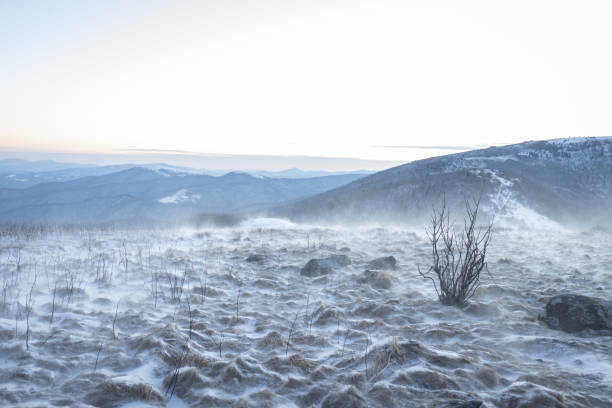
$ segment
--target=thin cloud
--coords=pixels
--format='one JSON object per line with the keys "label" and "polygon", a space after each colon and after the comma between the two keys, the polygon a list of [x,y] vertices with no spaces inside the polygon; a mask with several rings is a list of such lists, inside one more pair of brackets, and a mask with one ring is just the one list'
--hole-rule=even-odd
{"label": "thin cloud", "polygon": [[434,150],[470,150],[476,148],[473,146],[427,146],[405,145],[375,145],[369,147],[373,148],[377,148],[398,149],[413,149]]}
{"label": "thin cloud", "polygon": [[191,154],[201,154],[201,153],[193,151],[183,150],[178,150],[156,149],[143,149],[127,148],[125,149],[113,149],[113,151],[124,152],[134,152],[157,153],[170,153]]}

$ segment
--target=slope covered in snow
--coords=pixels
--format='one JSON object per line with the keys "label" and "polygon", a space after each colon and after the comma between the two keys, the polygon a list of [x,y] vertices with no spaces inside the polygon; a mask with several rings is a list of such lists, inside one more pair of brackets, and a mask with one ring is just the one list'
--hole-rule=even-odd
{"label": "slope covered in snow", "polygon": [[202,214],[235,214],[258,210],[271,205],[276,205],[326,191],[355,180],[362,175],[345,175],[296,179],[275,179],[263,177],[254,177],[245,173],[229,173],[220,177],[194,173],[173,171],[162,167],[152,169],[137,167],[101,176],[84,177],[64,182],[42,183],[28,188],[16,189],[0,189],[0,222],[24,222],[40,224],[69,223],[78,224],[118,222],[168,222],[179,221]]}
{"label": "slope covered in snow", "polygon": [[481,198],[483,208],[490,216],[515,221],[531,222],[535,219],[548,223],[602,223],[612,218],[610,203],[612,199],[612,138],[576,138],[529,142],[513,145],[478,150],[417,161],[374,174],[339,188],[275,210],[275,214],[284,215],[296,220],[313,220],[342,221],[367,220],[387,222],[420,222],[428,217],[433,206],[439,205],[444,195],[454,210],[461,210],[466,199]]}

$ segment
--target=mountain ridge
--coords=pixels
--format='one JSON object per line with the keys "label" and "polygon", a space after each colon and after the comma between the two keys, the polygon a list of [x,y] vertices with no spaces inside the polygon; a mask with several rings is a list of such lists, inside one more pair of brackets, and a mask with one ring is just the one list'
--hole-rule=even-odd
{"label": "mountain ridge", "polygon": [[[427,219],[435,206],[439,206],[444,195],[454,211],[462,211],[466,200],[481,198],[483,210],[491,217],[529,221],[550,221],[563,224],[598,223],[612,218],[609,202],[612,198],[612,137],[601,138],[555,139],[492,147],[415,161],[382,171],[337,188],[280,208],[272,209],[271,214],[300,222],[318,220],[326,222],[352,222],[356,220],[367,220],[389,223],[412,221],[420,223]],[[590,214],[583,214],[586,208]]]}
{"label": "mountain ridge", "polygon": [[79,223],[121,222],[135,218],[156,222],[178,221],[202,214],[231,213],[239,214],[294,200],[330,189],[354,180],[362,175],[345,175],[295,179],[278,179],[254,176],[236,171],[222,176],[214,176],[140,167],[133,167],[117,172],[100,176],[89,176],[68,181],[43,183],[20,189],[0,189],[0,222],[57,223]]}

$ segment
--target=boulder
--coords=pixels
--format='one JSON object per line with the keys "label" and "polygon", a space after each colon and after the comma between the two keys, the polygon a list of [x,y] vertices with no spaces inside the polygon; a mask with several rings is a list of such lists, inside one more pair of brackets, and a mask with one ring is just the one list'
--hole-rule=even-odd
{"label": "boulder", "polygon": [[311,259],[300,271],[301,275],[309,277],[316,277],[332,273],[335,269],[343,267],[351,264],[350,259],[345,255],[333,255],[327,258],[317,259]]}
{"label": "boulder", "polygon": [[322,408],[361,408],[366,406],[365,401],[357,389],[353,386],[349,386],[346,390],[339,392],[332,392],[326,396],[321,405]]}
{"label": "boulder", "polygon": [[96,407],[109,408],[120,406],[133,401],[146,401],[148,406],[165,406],[165,398],[157,389],[145,382],[138,382],[138,378],[117,377],[111,380],[106,380],[97,385],[95,389],[88,393],[85,398],[88,403]]}
{"label": "boulder", "polygon": [[453,402],[450,403],[445,407],[450,408],[479,408],[483,405],[483,401],[475,400],[471,400],[467,401],[463,401]]}
{"label": "boulder", "polygon": [[397,259],[392,256],[388,256],[384,257],[377,258],[369,262],[367,266],[368,269],[383,270],[397,270]]}
{"label": "boulder", "polygon": [[263,264],[266,258],[264,255],[260,254],[251,254],[246,258],[246,262],[252,263],[256,263]]}
{"label": "boulder", "polygon": [[357,281],[360,283],[369,283],[373,287],[379,289],[391,289],[392,283],[391,276],[387,272],[383,271],[378,271],[366,270],[359,276]]}
{"label": "boulder", "polygon": [[590,297],[569,293],[555,296],[550,299],[547,304],[544,311],[541,312],[539,318],[553,329],[562,330],[568,332],[577,332],[585,329],[604,330],[612,330],[612,302],[599,298]]}

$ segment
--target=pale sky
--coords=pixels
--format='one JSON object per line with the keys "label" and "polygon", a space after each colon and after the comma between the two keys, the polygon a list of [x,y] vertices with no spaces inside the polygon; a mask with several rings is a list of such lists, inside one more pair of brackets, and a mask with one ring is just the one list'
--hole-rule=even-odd
{"label": "pale sky", "polygon": [[476,147],[569,136],[599,136],[612,134],[612,30],[610,1],[524,1],[266,0],[158,1],[154,0],[48,1],[0,0],[0,151],[107,153],[130,149],[155,149],[218,154],[329,156],[404,161]]}

